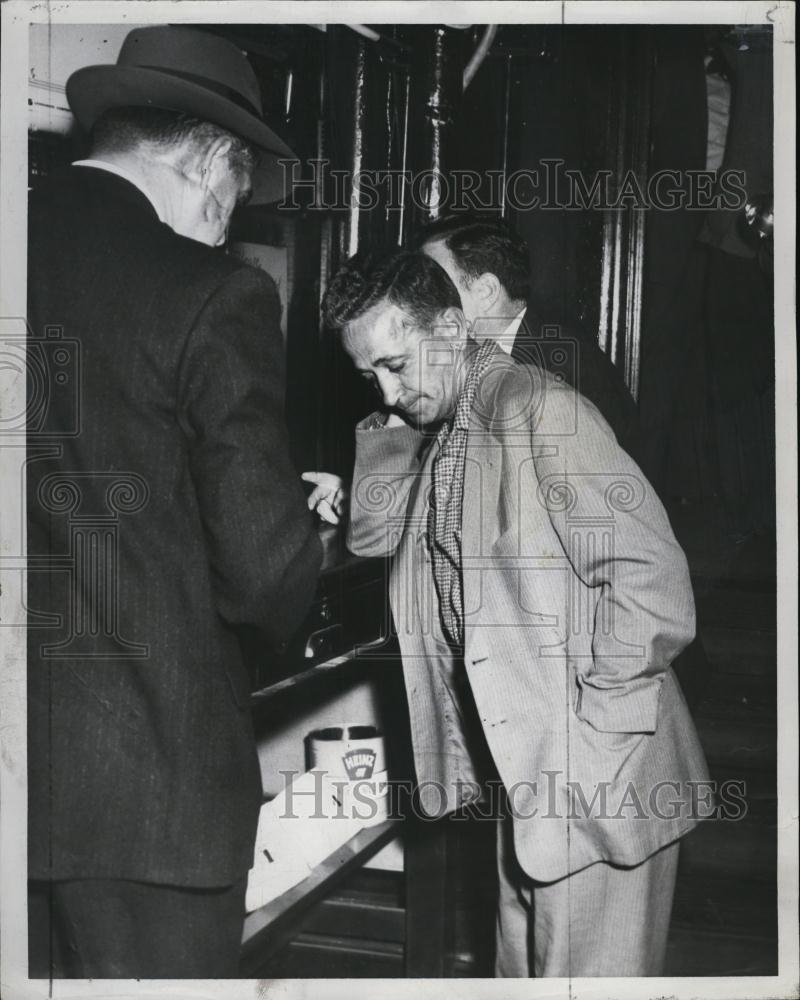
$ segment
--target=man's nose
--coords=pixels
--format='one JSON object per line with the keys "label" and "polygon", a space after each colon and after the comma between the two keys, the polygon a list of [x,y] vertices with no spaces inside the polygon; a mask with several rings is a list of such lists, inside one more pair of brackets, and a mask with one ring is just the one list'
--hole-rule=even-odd
{"label": "man's nose", "polygon": [[396,376],[390,373],[378,377],[378,381],[379,387],[384,404],[388,407],[395,407],[399,400],[401,392],[399,382]]}

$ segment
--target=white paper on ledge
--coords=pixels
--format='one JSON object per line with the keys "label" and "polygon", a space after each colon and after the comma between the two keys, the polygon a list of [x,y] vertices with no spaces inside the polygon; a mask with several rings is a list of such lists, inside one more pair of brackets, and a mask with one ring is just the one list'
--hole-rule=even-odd
{"label": "white paper on ledge", "polygon": [[[249,873],[245,904],[248,913],[264,906],[305,879],[317,866],[362,829],[387,819],[387,772],[377,773],[369,780],[348,783],[318,770],[301,774],[261,808],[254,851],[254,863]],[[358,784],[358,794],[353,793]]]}

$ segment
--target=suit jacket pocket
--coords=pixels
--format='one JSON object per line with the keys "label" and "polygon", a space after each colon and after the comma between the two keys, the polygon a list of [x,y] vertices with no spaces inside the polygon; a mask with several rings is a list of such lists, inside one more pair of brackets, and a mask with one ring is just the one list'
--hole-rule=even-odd
{"label": "suit jacket pocket", "polygon": [[613,754],[630,754],[638,745],[646,734],[642,733],[608,732],[595,729],[586,719],[582,718],[580,713],[582,690],[577,679],[577,669],[573,661],[569,665],[572,695],[571,704],[571,729],[578,732],[581,737],[581,742],[586,745],[587,749],[594,748],[600,752],[607,752]]}

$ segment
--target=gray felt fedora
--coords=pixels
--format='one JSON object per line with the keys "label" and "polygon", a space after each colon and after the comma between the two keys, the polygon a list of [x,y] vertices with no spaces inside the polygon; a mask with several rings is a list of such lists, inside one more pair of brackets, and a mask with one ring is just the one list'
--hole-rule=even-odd
{"label": "gray felt fedora", "polygon": [[262,163],[272,182],[267,184],[276,199],[281,195],[283,171],[277,160],[296,160],[296,156],[284,141],[264,122],[258,81],[243,51],[228,40],[210,33],[183,27],[153,26],[132,30],[125,39],[116,64],[94,65],[79,69],[70,76],[66,85],[67,98],[79,124],[88,131],[105,110],[129,106],[150,107],[183,112],[223,127],[259,148]]}

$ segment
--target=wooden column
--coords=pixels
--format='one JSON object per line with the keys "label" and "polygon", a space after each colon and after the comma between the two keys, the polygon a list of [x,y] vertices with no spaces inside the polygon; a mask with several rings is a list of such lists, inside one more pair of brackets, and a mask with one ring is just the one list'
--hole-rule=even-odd
{"label": "wooden column", "polygon": [[643,28],[635,31],[623,31],[617,37],[610,82],[607,125],[607,158],[613,174],[611,197],[632,191],[626,207],[606,209],[604,213],[601,256],[601,277],[598,340],[601,347],[622,370],[627,384],[634,398],[638,398],[641,344],[642,288],[646,210],[636,205],[637,191],[646,192],[649,166],[650,106],[654,61],[652,30]]}

